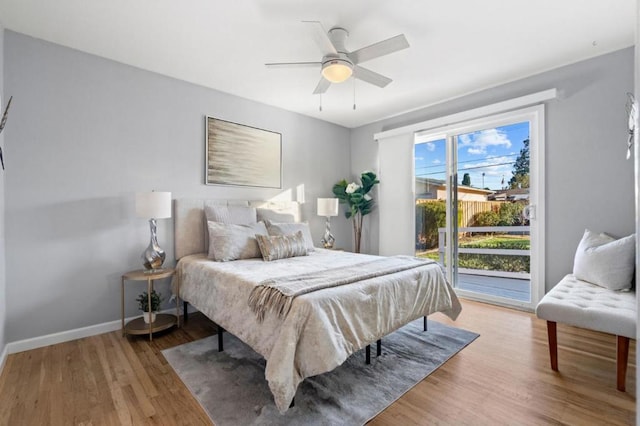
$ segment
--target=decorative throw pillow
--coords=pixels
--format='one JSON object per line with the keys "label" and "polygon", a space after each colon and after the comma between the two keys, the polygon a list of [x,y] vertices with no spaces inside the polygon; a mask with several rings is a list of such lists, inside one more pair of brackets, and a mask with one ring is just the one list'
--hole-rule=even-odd
{"label": "decorative throw pillow", "polygon": [[267,235],[267,230],[263,222],[247,225],[225,224],[208,220],[208,227],[210,243],[208,257],[213,260],[218,261],[230,261],[240,259],[256,258],[261,257],[261,252],[255,237],[256,234]]}
{"label": "decorative throw pillow", "polygon": [[[256,208],[244,206],[224,205],[208,205],[204,207],[205,218],[205,222],[211,221],[227,224],[239,224],[237,225],[253,224],[257,222],[257,217]],[[205,234],[204,238],[205,242],[205,250],[209,251],[209,233],[207,224],[205,223]]]}
{"label": "decorative throw pillow", "polygon": [[257,241],[264,261],[270,261],[299,256],[307,256],[307,250],[302,232],[298,230],[295,234],[289,235],[265,236],[267,235],[255,235]]}
{"label": "decorative throw pillow", "polygon": [[304,238],[307,251],[314,251],[315,249],[313,241],[308,223],[304,222],[294,223],[276,223],[268,221],[265,221],[269,235],[273,236],[282,235],[289,235],[294,234],[299,231],[301,231]]}
{"label": "decorative throw pillow", "polygon": [[631,289],[635,265],[635,235],[617,239],[603,233],[599,234],[586,229],[575,253],[573,273],[576,278],[613,290]]}

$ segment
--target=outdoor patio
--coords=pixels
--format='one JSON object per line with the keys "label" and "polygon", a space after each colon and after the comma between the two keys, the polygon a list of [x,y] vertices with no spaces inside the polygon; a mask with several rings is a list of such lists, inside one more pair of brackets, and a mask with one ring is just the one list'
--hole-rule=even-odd
{"label": "outdoor patio", "polygon": [[527,279],[507,278],[467,274],[460,273],[458,276],[458,288],[464,290],[484,294],[507,298],[520,301],[530,302],[530,281]]}

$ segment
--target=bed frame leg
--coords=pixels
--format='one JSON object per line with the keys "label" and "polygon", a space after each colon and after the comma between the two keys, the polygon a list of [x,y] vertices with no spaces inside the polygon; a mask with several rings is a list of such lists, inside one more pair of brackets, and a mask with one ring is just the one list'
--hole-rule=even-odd
{"label": "bed frame leg", "polygon": [[428,327],[427,316],[424,316],[423,319],[423,329],[424,331],[428,331]]}
{"label": "bed frame leg", "polygon": [[295,405],[295,396],[291,401],[289,408],[293,408]]}
{"label": "bed frame leg", "polygon": [[370,364],[371,360],[371,349],[370,345],[368,345],[366,346],[365,355],[365,362],[368,366]]}
{"label": "bed frame leg", "polygon": [[224,329],[219,325],[217,325],[218,344],[218,348],[219,352],[222,352],[224,350],[223,345],[223,335]]}
{"label": "bed frame leg", "polygon": [[188,320],[188,302],[184,301],[183,302],[183,318],[184,322],[187,322]]}
{"label": "bed frame leg", "polygon": [[377,347],[376,348],[376,356],[381,356],[381,339],[378,339],[376,343]]}

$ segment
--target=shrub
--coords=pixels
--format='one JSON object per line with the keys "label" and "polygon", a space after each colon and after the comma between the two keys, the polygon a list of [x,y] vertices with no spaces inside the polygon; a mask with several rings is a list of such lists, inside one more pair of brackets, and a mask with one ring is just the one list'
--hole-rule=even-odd
{"label": "shrub", "polygon": [[446,226],[446,205],[444,200],[434,201],[416,205],[416,232],[417,238],[416,245],[416,249],[423,250],[433,248],[438,246],[438,228]]}
{"label": "shrub", "polygon": [[475,214],[472,218],[472,226],[476,227],[487,226],[498,226],[500,221],[500,217],[498,213],[491,211],[487,211],[481,212]]}
{"label": "shrub", "polygon": [[463,253],[459,255],[459,267],[462,268],[486,270],[514,272],[530,272],[530,256],[524,256],[493,255],[483,254],[475,254]]}
{"label": "shrub", "polygon": [[459,242],[459,248],[471,248],[494,249],[525,250],[530,250],[530,241],[528,238],[508,239],[504,237],[503,238],[493,237],[494,238],[484,239],[480,241]]}
{"label": "shrub", "polygon": [[498,226],[519,226],[524,224],[524,220],[522,216],[522,210],[525,204],[521,202],[515,202],[511,203],[504,203],[500,206],[499,213],[500,220],[499,221]]}

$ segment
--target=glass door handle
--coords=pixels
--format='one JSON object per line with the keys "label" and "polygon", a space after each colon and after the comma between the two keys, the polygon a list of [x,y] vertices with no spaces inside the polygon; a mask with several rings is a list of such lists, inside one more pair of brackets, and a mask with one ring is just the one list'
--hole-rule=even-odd
{"label": "glass door handle", "polygon": [[533,205],[527,205],[523,208],[522,215],[525,220],[531,220],[536,218],[535,211],[535,206]]}

